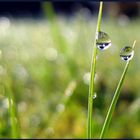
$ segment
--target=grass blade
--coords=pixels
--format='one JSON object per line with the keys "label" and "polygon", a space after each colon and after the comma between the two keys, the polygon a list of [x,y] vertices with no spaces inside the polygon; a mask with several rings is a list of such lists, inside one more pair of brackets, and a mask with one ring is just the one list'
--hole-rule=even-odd
{"label": "grass blade", "polygon": [[[113,98],[110,106],[106,117],[104,122],[100,136],[101,139],[104,138],[106,132],[107,132],[111,119],[116,106],[116,104],[118,100],[120,93],[121,88],[125,78],[129,65],[131,61],[129,61],[127,62],[121,77],[117,87]],[[132,49],[133,48],[134,48],[136,41],[134,41]]]}
{"label": "grass blade", "polygon": [[94,79],[95,77],[96,63],[97,47],[96,46],[96,36],[97,34],[100,30],[101,20],[102,16],[102,12],[103,2],[100,2],[100,6],[99,11],[97,25],[96,30],[94,43],[93,48],[92,58],[91,65],[91,72],[90,79],[89,90],[88,105],[88,138],[92,138],[92,118],[93,104],[94,88]]}
{"label": "grass blade", "polygon": [[14,100],[13,94],[11,90],[11,87],[9,87],[9,84],[7,84],[5,85],[6,91],[6,92],[9,104],[9,112],[10,116],[11,128],[11,137],[14,138],[20,138],[19,130],[18,119],[16,115],[16,108]]}

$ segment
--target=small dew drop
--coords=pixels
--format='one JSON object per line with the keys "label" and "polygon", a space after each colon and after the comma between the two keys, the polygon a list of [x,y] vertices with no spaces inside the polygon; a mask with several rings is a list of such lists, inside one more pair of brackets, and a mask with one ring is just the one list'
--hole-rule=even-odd
{"label": "small dew drop", "polygon": [[111,40],[108,34],[104,32],[101,31],[97,33],[99,34],[96,35],[96,45],[100,50],[104,50],[108,49],[111,45]]}
{"label": "small dew drop", "polygon": [[134,54],[134,52],[133,48],[129,46],[125,46],[125,47],[121,49],[120,54],[121,59],[124,61],[128,62],[129,61],[133,58]]}
{"label": "small dew drop", "polygon": [[94,93],[93,98],[93,99],[97,98],[97,93]]}
{"label": "small dew drop", "polygon": [[99,74],[95,73],[94,81],[95,83],[98,79],[98,75]]}

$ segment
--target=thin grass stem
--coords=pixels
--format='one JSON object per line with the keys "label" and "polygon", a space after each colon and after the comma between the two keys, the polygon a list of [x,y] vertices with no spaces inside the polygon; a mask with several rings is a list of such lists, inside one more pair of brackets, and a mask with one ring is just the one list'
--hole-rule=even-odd
{"label": "thin grass stem", "polygon": [[88,127],[87,132],[88,130],[88,138],[92,138],[92,120],[93,104],[94,88],[94,82],[96,67],[96,57],[97,53],[96,40],[97,33],[100,31],[100,28],[102,16],[102,12],[103,2],[100,2],[100,6],[99,11],[97,25],[96,30],[94,43],[93,46],[92,60],[91,63],[91,72],[90,79],[89,90],[88,105]]}
{"label": "thin grass stem", "polygon": [[5,85],[6,91],[6,92],[9,104],[9,112],[10,116],[11,130],[11,137],[14,138],[20,138],[19,128],[18,119],[16,115],[16,108],[14,100],[13,94],[11,90],[11,87],[9,87],[9,84],[7,84]]}
{"label": "thin grass stem", "polygon": [[[104,138],[105,135],[108,129],[112,116],[116,106],[116,104],[118,100],[120,93],[121,88],[125,78],[127,71],[131,61],[129,61],[127,62],[121,77],[120,79],[117,87],[113,98],[110,106],[106,117],[101,131],[100,138],[100,139]],[[134,48],[136,41],[134,41],[132,48]]]}

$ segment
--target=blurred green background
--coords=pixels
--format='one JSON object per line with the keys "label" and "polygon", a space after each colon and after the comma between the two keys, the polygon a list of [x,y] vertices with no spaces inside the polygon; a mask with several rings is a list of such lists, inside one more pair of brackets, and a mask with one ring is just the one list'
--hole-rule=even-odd
{"label": "blurred green background", "polygon": [[[47,18],[35,19],[25,18],[17,19],[5,17],[0,17],[0,138],[6,138],[11,137],[11,129],[10,116],[8,110],[9,107],[5,85],[9,85],[11,91],[13,95],[17,111],[17,120],[19,127],[21,138],[86,138],[87,128],[88,91],[90,64],[92,52],[98,13],[94,16],[90,16],[86,9],[75,12],[74,16],[68,17],[61,15],[56,15],[51,4],[49,3],[44,3],[42,7]],[[93,117],[94,121],[94,128],[93,132],[94,138],[98,138],[109,106],[115,90],[125,65],[125,63],[120,58],[119,54],[121,48],[127,45],[131,46],[134,40],[138,40],[135,47],[135,54],[130,66],[124,83],[122,87],[121,94],[114,114],[112,119],[107,137],[110,138],[140,138],[140,91],[140,62],[139,64],[140,57],[139,41],[140,35],[140,23],[139,16],[131,20],[126,16],[117,17],[110,13],[103,15],[101,26],[101,30],[109,34],[112,41],[112,46],[108,49],[104,51],[98,51],[96,77],[95,81],[97,97],[94,101]]]}

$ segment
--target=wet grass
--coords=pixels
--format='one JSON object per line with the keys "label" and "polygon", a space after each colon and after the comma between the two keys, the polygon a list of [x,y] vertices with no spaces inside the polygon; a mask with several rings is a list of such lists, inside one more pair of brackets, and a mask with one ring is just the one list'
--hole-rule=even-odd
{"label": "wet grass", "polygon": [[[61,17],[56,17],[58,29],[61,31],[62,39],[66,41],[66,48],[69,52],[68,54],[64,52],[61,45],[62,41],[57,40],[55,32],[53,33],[53,27],[52,23],[45,20],[12,20],[4,19],[0,21],[0,48],[1,52],[0,63],[0,75],[1,79],[0,84],[0,122],[0,137],[3,138],[11,137],[10,122],[10,118],[7,105],[7,97],[8,91],[4,89],[4,85],[8,82],[4,79],[9,75],[11,84],[10,90],[14,98],[15,107],[18,112],[18,119],[20,127],[21,138],[86,138],[87,111],[88,98],[88,85],[89,79],[88,74],[92,48],[96,26],[96,21],[94,18],[88,19],[81,14],[77,14],[74,18],[68,19]],[[140,35],[138,31],[140,21],[138,20],[126,23],[125,28],[116,21],[118,20],[108,20],[107,18],[103,20],[102,28],[109,34],[111,34],[111,39],[113,43],[111,48],[105,51],[98,53],[98,60],[97,75],[95,83],[96,87],[96,91],[98,95],[94,103],[95,113],[95,117],[93,121],[95,127],[93,128],[94,138],[98,137],[110,102],[113,96],[114,88],[117,84],[118,78],[121,74],[123,70],[124,62],[119,57],[120,50],[126,43],[131,44],[135,38],[137,42],[135,50],[135,55],[128,73],[124,84],[122,88],[120,99],[118,101],[115,113],[114,113],[107,137],[112,138],[136,138],[140,137],[139,131],[140,127],[139,112],[139,83],[140,79],[139,75],[139,48],[137,44],[140,44],[139,39]]]}

